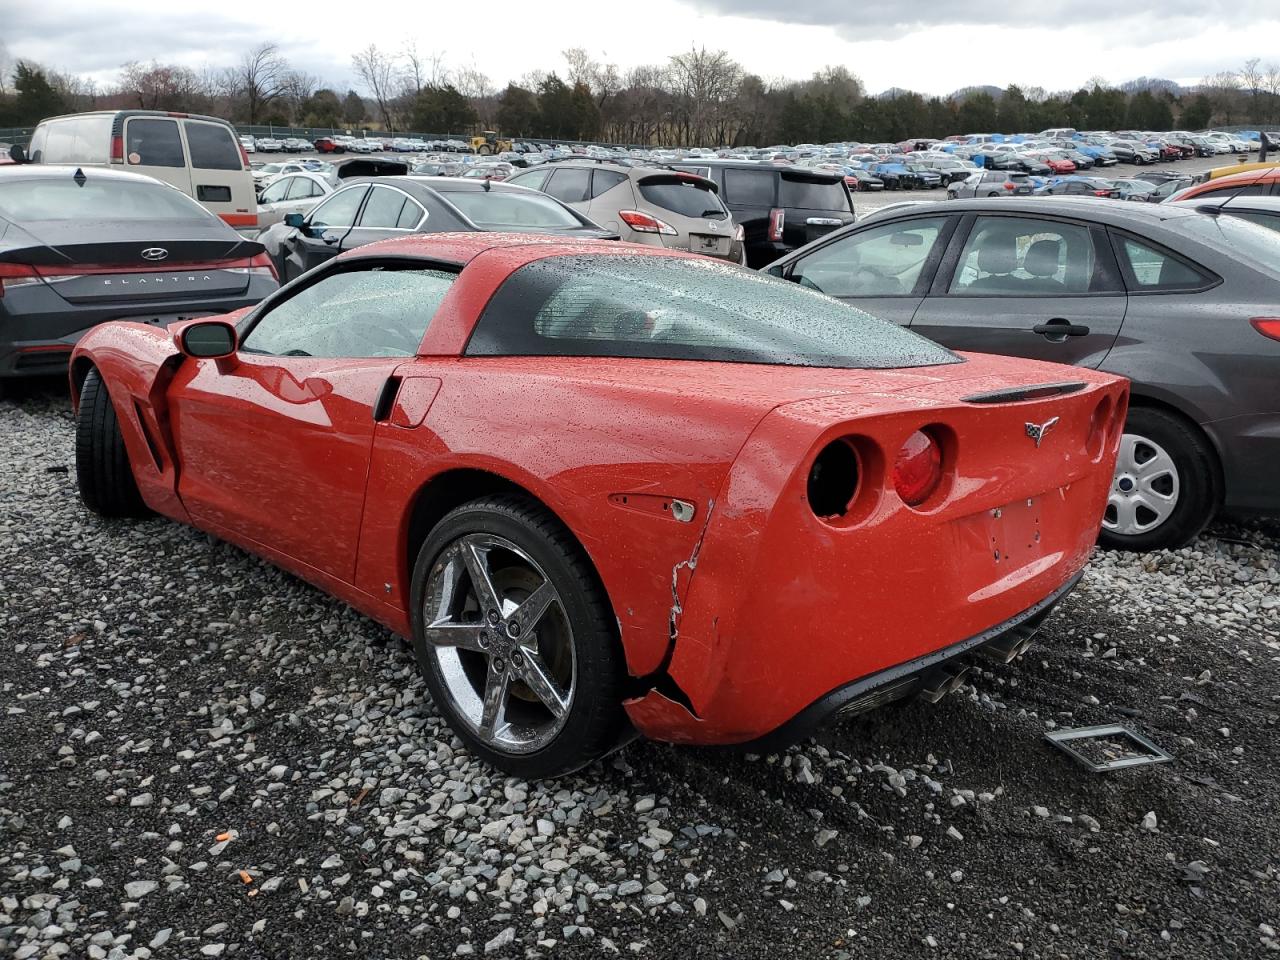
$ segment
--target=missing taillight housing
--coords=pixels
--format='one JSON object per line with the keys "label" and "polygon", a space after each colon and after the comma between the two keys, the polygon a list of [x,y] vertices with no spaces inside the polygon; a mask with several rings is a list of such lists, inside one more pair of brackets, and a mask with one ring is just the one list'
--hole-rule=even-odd
{"label": "missing taillight housing", "polygon": [[901,500],[908,506],[917,507],[929,500],[938,491],[943,479],[943,448],[936,428],[931,426],[918,429],[906,439],[896,456],[892,472],[894,488]]}
{"label": "missing taillight housing", "polygon": [[1104,396],[1096,406],[1090,420],[1085,446],[1088,456],[1092,459],[1097,460],[1106,448],[1109,437],[1114,424],[1113,419],[1112,402],[1110,396]]}
{"label": "missing taillight housing", "polygon": [[834,519],[846,516],[858,490],[860,474],[858,457],[852,445],[843,438],[827,444],[814,460],[809,472],[806,489],[807,502],[815,515],[822,519]]}

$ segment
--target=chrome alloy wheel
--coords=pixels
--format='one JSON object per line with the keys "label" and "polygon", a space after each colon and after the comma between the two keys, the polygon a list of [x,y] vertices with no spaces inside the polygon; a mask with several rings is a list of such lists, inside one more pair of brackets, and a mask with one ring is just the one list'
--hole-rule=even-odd
{"label": "chrome alloy wheel", "polygon": [[511,753],[533,753],[553,740],[565,723],[576,689],[576,662],[571,624],[559,593],[539,564],[513,542],[493,534],[466,534],[449,543],[434,561],[423,598],[423,636],[456,713],[491,749]]}
{"label": "chrome alloy wheel", "polygon": [[1112,533],[1131,536],[1149,532],[1163,523],[1171,516],[1178,503],[1180,487],[1178,469],[1169,453],[1158,444],[1143,436],[1125,433],[1122,437],[1115,471],[1102,526]]}

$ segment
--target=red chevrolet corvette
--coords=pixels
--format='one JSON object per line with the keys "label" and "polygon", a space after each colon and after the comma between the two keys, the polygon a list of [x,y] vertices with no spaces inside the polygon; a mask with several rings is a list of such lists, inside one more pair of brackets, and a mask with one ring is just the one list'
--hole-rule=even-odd
{"label": "red chevrolet corvette", "polygon": [[308,580],[411,640],[434,700],[455,731],[475,753],[516,776],[550,776],[577,768],[638,733],[669,742],[729,744],[799,738],[824,720],[911,694],[941,697],[979,651],[1010,659],[1081,573],[1100,525],[1128,401],[1125,381],[1092,370],[954,352],[790,282],[650,246],[488,234],[414,236],[360,247],[303,276],[246,311],[159,328],[121,321],[94,328],[72,355],[78,479],[84,503],[105,516],[157,512],[234,542]]}

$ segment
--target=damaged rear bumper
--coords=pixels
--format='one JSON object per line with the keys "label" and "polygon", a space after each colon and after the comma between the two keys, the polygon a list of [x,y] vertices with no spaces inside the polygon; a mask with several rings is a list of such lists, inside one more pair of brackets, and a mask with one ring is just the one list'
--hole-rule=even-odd
{"label": "damaged rear bumper", "polygon": [[[872,710],[897,700],[915,696],[935,702],[956,688],[978,655],[1007,663],[1022,653],[1055,606],[1077,585],[1083,573],[1076,573],[1057,589],[1024,611],[971,637],[837,687],[810,704],[774,730],[741,744],[754,750],[775,750],[813,735],[821,727],[837,719]],[[644,697],[627,703],[627,710],[634,723],[651,737],[663,730],[681,729],[681,735],[664,738],[696,744],[698,721],[682,706],[653,688]]]}

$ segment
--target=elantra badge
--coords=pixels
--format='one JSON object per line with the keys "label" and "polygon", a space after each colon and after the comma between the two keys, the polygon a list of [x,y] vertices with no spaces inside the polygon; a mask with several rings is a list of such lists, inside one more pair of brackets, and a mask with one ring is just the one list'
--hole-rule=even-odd
{"label": "elantra badge", "polygon": [[1034,441],[1037,448],[1039,448],[1044,437],[1048,433],[1051,428],[1059,422],[1060,417],[1054,417],[1041,424],[1037,424],[1030,422],[1025,422],[1025,429],[1026,435]]}
{"label": "elantra badge", "polygon": [[159,261],[167,258],[168,254],[167,249],[159,247],[151,247],[141,250],[141,256],[145,259],[151,261]]}

